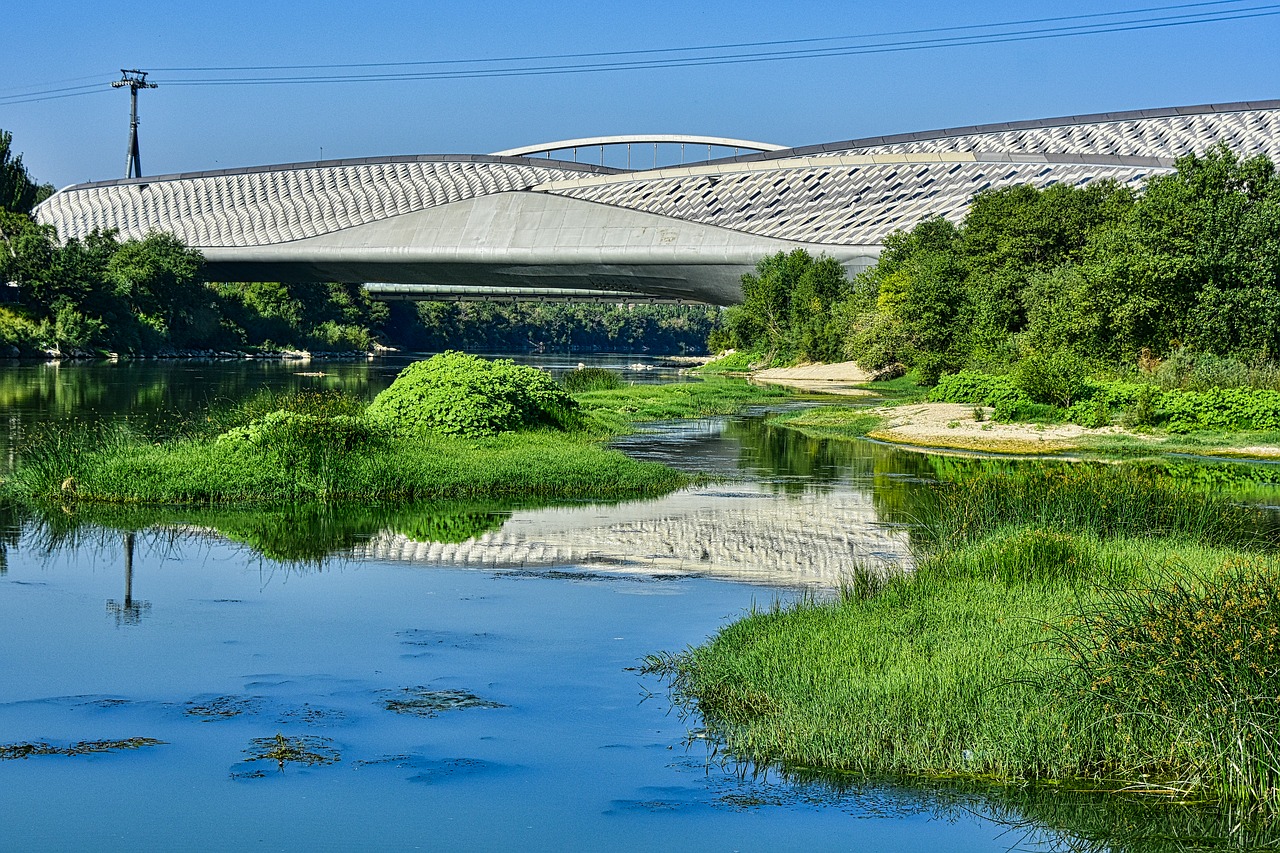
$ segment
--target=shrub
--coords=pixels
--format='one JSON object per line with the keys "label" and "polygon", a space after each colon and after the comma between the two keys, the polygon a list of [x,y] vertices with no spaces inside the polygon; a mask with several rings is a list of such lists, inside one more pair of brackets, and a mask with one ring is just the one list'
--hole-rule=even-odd
{"label": "shrub", "polygon": [[1080,357],[1066,350],[1059,350],[1050,354],[1035,353],[1024,358],[1013,368],[1013,386],[1038,403],[1054,404],[1069,409],[1074,402],[1087,395],[1089,390],[1089,367]]}
{"label": "shrub", "polygon": [[381,430],[364,419],[341,415],[331,417],[288,411],[275,411],[245,426],[234,428],[217,437],[218,443],[229,445],[241,444],[265,448],[304,447],[312,446],[329,450],[352,451],[366,446],[381,436]]}
{"label": "shrub", "polygon": [[1179,770],[1227,799],[1277,801],[1280,797],[1280,619],[1280,586],[1274,565],[1255,557],[1236,561],[1204,579],[1177,572],[1151,590],[1121,590],[1080,615],[1060,639],[1070,664],[1057,686],[1064,699],[1077,706],[1087,726],[1114,731],[1119,739],[1136,747],[1135,756],[1148,771]]}
{"label": "shrub", "polygon": [[1156,405],[1161,395],[1158,389],[1150,385],[1143,385],[1134,398],[1124,417],[1123,422],[1125,426],[1130,427],[1151,426],[1155,424],[1157,415],[1156,410]]}
{"label": "shrub", "polygon": [[575,370],[562,377],[561,384],[565,390],[574,393],[608,390],[614,390],[623,387],[624,383],[619,375],[615,372],[604,368],[592,367],[584,367]]}
{"label": "shrub", "polygon": [[21,353],[32,352],[38,348],[39,338],[39,331],[36,324],[32,322],[28,318],[5,307],[0,306],[0,357],[7,355],[4,351],[13,346]]}
{"label": "shrub", "polygon": [[1002,423],[1060,423],[1067,419],[1067,412],[1060,408],[1050,404],[1033,402],[1025,397],[1014,397],[999,402],[994,409],[992,420]]}
{"label": "shrub", "polygon": [[488,360],[454,351],[449,351],[410,365],[404,369],[390,387],[378,395],[368,409],[368,416],[400,431],[425,431],[449,435],[484,436],[541,425],[564,427],[577,403],[544,372],[503,359]]}
{"label": "shrub", "polygon": [[1088,428],[1097,428],[1110,425],[1112,421],[1112,410],[1105,400],[1097,397],[1076,402],[1066,411],[1066,420]]}
{"label": "shrub", "polygon": [[1188,432],[1200,429],[1227,430],[1280,430],[1280,391],[1264,389],[1218,388],[1202,392],[1188,391],[1168,391],[1161,396],[1156,407],[1157,419],[1164,421],[1170,432]]}
{"label": "shrub", "polygon": [[247,425],[234,428],[218,436],[215,443],[220,447],[233,450],[243,448],[266,454],[294,473],[320,474],[326,492],[338,488],[339,470],[349,454],[369,449],[380,443],[385,434],[385,429],[362,418],[340,415],[330,417],[277,410]]}
{"label": "shrub", "polygon": [[962,371],[957,373],[947,374],[939,378],[937,383],[929,392],[928,399],[933,402],[947,402],[996,407],[1003,403],[1025,400],[1024,395],[1014,388],[1006,376],[993,375],[969,371]]}

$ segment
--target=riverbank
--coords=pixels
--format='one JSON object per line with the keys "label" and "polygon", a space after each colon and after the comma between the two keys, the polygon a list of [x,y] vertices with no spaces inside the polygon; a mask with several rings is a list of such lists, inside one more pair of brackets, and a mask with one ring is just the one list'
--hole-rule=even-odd
{"label": "riverbank", "polygon": [[976,477],[936,487],[934,507],[913,531],[914,572],[894,576],[856,568],[839,599],[753,613],[723,629],[704,646],[648,661],[650,669],[667,675],[678,699],[696,708],[712,733],[740,760],[832,772],[1009,782],[1043,779],[1076,779],[1185,797],[1207,798],[1275,810],[1280,779],[1280,742],[1271,723],[1280,707],[1278,564],[1273,534],[1264,534],[1259,513],[1137,472],[1084,467]]}
{"label": "riverbank", "polygon": [[13,348],[6,354],[0,354],[0,359],[14,363],[67,362],[132,362],[189,360],[198,361],[363,361],[396,351],[383,346],[367,351],[360,350],[342,351],[268,350],[179,349],[142,353],[120,353],[105,351],[77,350],[48,350],[32,353],[22,353]]}
{"label": "riverbank", "polygon": [[1263,389],[1221,388],[1204,391],[1169,391],[1150,384],[1080,379],[1083,402],[1066,408],[1034,401],[1012,385],[1009,377],[972,373],[946,375],[935,387],[921,386],[905,376],[884,382],[851,362],[752,369],[758,354],[735,353],[711,363],[705,373],[746,377],[755,382],[841,397],[885,398],[884,405],[842,412],[837,408],[812,410],[780,420],[786,425],[825,437],[867,438],[912,447],[1017,455],[1073,454],[1120,458],[1188,454],[1247,460],[1280,460],[1280,393]]}
{"label": "riverbank", "polygon": [[1058,454],[1128,459],[1178,454],[1219,457],[1224,459],[1269,461],[1280,460],[1280,435],[1270,431],[1225,431],[1178,434],[1148,430],[1140,432],[1116,426],[1089,428],[1074,424],[996,423],[994,408],[964,404],[907,402],[895,405],[872,407],[830,406],[780,417],[778,423],[815,435],[834,438],[868,438],[909,447],[1032,456]]}
{"label": "riverbank", "polygon": [[[210,409],[180,420],[156,425],[90,425],[52,423],[24,437],[16,469],[0,485],[0,495],[22,503],[265,506],[299,502],[385,501],[390,502],[492,499],[523,500],[616,500],[660,495],[690,483],[691,477],[656,463],[636,461],[603,446],[607,439],[630,430],[636,421],[701,417],[731,413],[745,406],[785,397],[787,392],[730,381],[628,387],[567,397],[543,372],[506,363],[548,387],[530,391],[531,397],[499,397],[484,403],[446,393],[427,405],[437,420],[432,428],[405,427],[399,414],[373,413],[363,401],[333,393],[267,395],[227,409]],[[518,427],[489,429],[490,418],[510,414],[551,393],[556,400],[546,416]]]}

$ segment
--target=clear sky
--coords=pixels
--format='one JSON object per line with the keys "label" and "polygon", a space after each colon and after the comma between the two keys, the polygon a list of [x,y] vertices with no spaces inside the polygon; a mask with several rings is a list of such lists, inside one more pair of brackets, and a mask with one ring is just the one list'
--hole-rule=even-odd
{"label": "clear sky", "polygon": [[[888,36],[883,33],[1142,9],[1157,10],[1093,23],[1132,21],[1179,14],[1280,13],[1280,3],[1244,0],[1170,10],[1178,0],[1014,0],[847,2],[560,1],[553,4],[479,0],[468,2],[272,2],[265,0],[90,2],[86,0],[12,0],[1,13],[7,74],[0,88],[0,121],[36,178],[59,185],[124,176],[128,127],[128,92],[108,88],[121,67],[148,69],[159,88],[140,93],[142,164],[147,174],[311,160],[391,154],[484,153],[525,144],[599,134],[696,133],[798,145],[941,127],[1104,111],[1280,97],[1280,14],[1200,24],[940,48],[728,64],[532,76],[279,85],[183,85],[177,81],[242,76],[380,73],[468,68],[464,65],[229,73],[165,71],[161,68],[417,62],[674,48],[793,39],[864,36],[861,41],[819,42],[814,47],[842,47],[990,32],[983,30]],[[102,81],[88,95],[19,103],[25,94]],[[717,55],[803,48],[804,44],[711,52]],[[1006,28],[1004,32],[1089,23],[1077,20]],[[618,61],[619,56],[592,59],[536,61],[525,65]]]}

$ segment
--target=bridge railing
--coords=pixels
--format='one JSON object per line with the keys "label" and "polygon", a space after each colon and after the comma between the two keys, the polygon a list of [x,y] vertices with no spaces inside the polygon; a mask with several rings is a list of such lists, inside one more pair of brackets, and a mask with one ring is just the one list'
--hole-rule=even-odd
{"label": "bridge railing", "polygon": [[546,157],[550,159],[568,160],[631,170],[655,169],[664,166],[698,163],[744,154],[784,150],[786,146],[733,138],[668,134],[664,135],[635,135],[588,137],[558,141],[494,152],[495,156]]}

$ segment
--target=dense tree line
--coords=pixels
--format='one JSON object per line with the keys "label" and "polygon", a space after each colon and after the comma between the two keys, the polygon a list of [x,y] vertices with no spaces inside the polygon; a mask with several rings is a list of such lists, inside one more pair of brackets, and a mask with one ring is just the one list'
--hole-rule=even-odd
{"label": "dense tree line", "polygon": [[424,302],[420,303],[392,303],[385,331],[386,340],[408,350],[435,351],[456,348],[476,352],[560,351],[607,352],[703,353],[708,339],[719,326],[721,313],[717,308],[699,305],[525,302],[505,303],[473,302]]}
{"label": "dense tree line", "polygon": [[1222,147],[1178,160],[1175,172],[1150,178],[1139,191],[1110,181],[1083,186],[1009,187],[978,193],[961,224],[934,218],[890,237],[876,266],[847,283],[836,277],[833,262],[799,253],[770,257],[744,283],[744,304],[729,315],[725,331],[712,343],[806,358],[846,357],[870,369],[900,362],[927,381],[965,368],[1003,372],[1026,356],[1078,359],[1096,365],[1131,366],[1191,352],[1248,362],[1280,359],[1280,178],[1266,157],[1243,159]]}
{"label": "dense tree line", "polygon": [[7,235],[0,256],[0,281],[6,282],[6,304],[0,306],[0,343],[21,353],[51,348],[66,352],[154,353],[175,350],[289,346],[328,350],[366,349],[372,344],[374,329],[385,315],[385,307],[371,302],[358,286],[264,283],[224,284],[205,281],[202,256],[168,234],[153,234],[141,240],[120,240],[108,232],[60,242],[52,228],[36,225],[28,216],[0,211],[0,227]]}
{"label": "dense tree line", "polygon": [[410,350],[465,349],[495,351],[556,350],[698,352],[719,321],[718,309],[685,306],[446,303],[400,303],[392,307],[370,300],[358,285],[272,282],[228,283],[207,281],[201,255],[168,234],[154,234],[140,240],[121,240],[111,233],[94,233],[82,239],[60,240],[52,228],[38,225],[30,216],[32,208],[51,193],[51,187],[37,183],[10,149],[11,135],[0,130],[0,334],[0,355],[55,349],[65,352],[151,353],[187,350],[293,347],[317,350],[369,350],[377,341]]}

